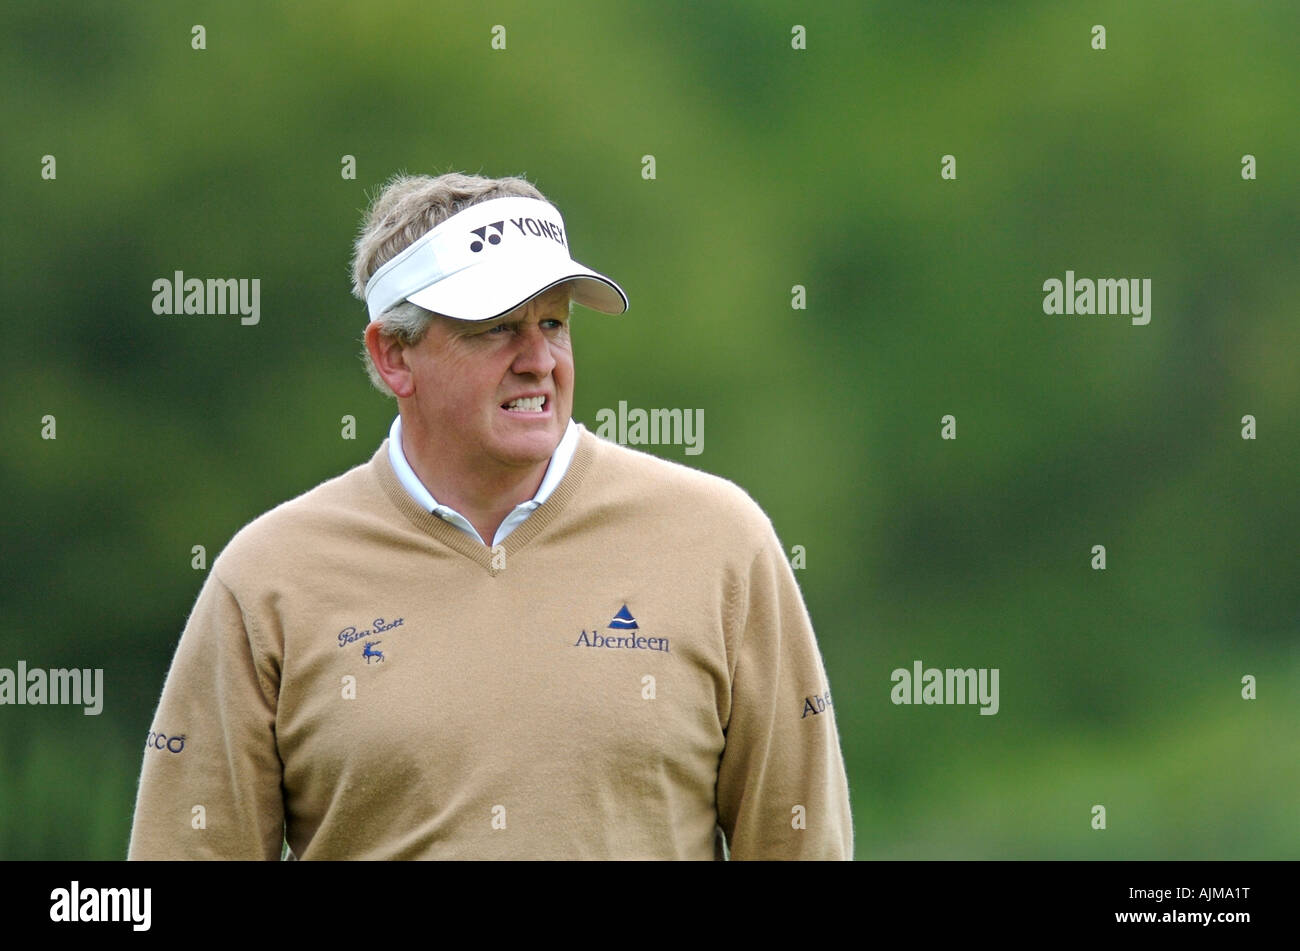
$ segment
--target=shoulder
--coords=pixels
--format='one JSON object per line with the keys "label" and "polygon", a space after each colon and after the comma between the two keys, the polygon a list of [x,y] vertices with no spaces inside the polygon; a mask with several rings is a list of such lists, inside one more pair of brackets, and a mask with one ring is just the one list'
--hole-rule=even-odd
{"label": "shoulder", "polygon": [[595,501],[608,501],[628,509],[651,509],[660,514],[678,518],[698,528],[717,526],[752,537],[756,541],[766,538],[773,529],[769,517],[744,488],[729,479],[603,439],[583,427],[581,439],[590,446],[593,455],[590,475],[583,487],[583,495],[594,497]]}
{"label": "shoulder", "polygon": [[[307,559],[331,541],[347,535],[359,536],[374,520],[385,500],[375,472],[378,451],[371,459],[335,476],[255,517],[236,532],[213,564],[213,571],[232,589],[252,579],[266,566]],[[386,441],[378,452],[386,451]]]}

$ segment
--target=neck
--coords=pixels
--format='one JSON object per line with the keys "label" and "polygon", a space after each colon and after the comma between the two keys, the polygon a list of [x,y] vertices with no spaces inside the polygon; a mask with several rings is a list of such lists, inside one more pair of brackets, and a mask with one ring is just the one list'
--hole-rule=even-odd
{"label": "neck", "polygon": [[402,419],[401,448],[412,470],[441,506],[449,506],[464,516],[489,546],[502,522],[517,505],[535,496],[548,470],[550,457],[535,463],[513,466],[486,459],[471,460],[449,449],[452,443],[439,440],[435,434],[422,432],[418,424],[408,425],[408,417]]}

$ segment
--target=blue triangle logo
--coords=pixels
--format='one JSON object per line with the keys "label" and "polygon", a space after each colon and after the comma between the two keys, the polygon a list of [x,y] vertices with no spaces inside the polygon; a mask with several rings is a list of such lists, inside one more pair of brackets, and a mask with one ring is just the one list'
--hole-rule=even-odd
{"label": "blue triangle logo", "polygon": [[626,604],[624,604],[611,621],[608,627],[612,629],[627,630],[638,629],[639,625],[631,614]]}

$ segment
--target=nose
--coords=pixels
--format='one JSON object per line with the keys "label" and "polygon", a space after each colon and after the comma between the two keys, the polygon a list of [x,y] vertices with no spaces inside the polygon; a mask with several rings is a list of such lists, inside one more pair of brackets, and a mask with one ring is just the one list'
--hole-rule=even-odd
{"label": "nose", "polygon": [[512,371],[521,375],[532,374],[543,378],[550,374],[557,362],[551,351],[550,342],[537,321],[525,321],[520,326],[516,335],[518,352],[512,364]]}

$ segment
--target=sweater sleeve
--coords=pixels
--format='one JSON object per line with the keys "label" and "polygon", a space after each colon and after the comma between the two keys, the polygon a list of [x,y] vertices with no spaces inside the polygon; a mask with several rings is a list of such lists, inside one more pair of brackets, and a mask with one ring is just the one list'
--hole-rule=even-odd
{"label": "sweater sleeve", "polygon": [[719,819],[733,860],[790,859],[849,860],[853,854],[852,821],[846,775],[827,677],[809,618],[791,568],[769,522],[768,539],[753,561],[739,603],[741,636],[732,677],[732,704],[718,776],[717,796]]}
{"label": "sweater sleeve", "polygon": [[207,578],[180,639],[146,743],[128,854],[128,859],[280,859],[283,838],[282,768],[276,747],[275,720],[279,682],[278,669],[255,646],[239,602],[214,571]]}

